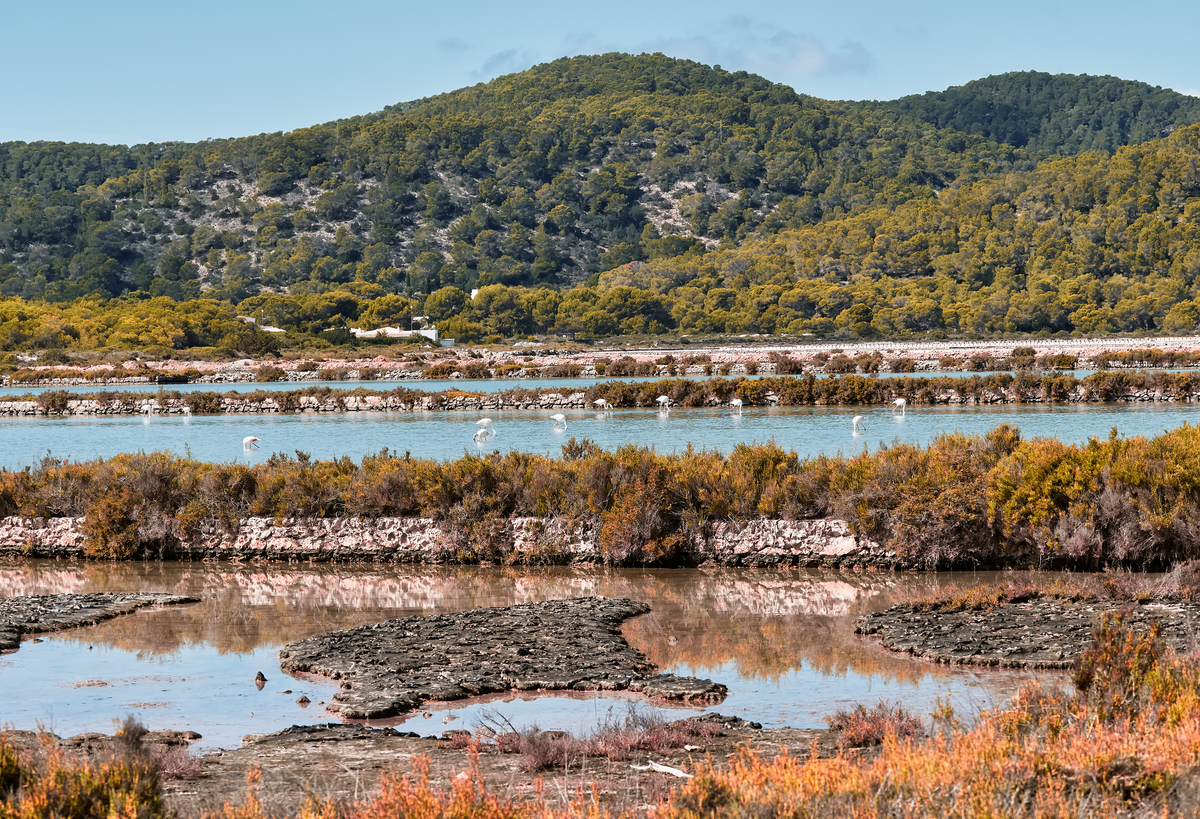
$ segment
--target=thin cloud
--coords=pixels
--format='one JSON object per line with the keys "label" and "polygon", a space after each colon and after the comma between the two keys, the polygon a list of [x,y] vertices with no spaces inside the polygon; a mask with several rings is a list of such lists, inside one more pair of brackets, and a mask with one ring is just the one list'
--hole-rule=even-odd
{"label": "thin cloud", "polygon": [[438,49],[447,52],[458,53],[471,50],[472,46],[460,38],[441,39],[437,43]]}
{"label": "thin cloud", "polygon": [[614,51],[638,52],[658,52],[711,65],[720,65],[727,70],[746,70],[776,81],[788,82],[810,78],[869,74],[876,70],[877,60],[861,42],[848,40],[834,47],[812,34],[778,29],[741,14],[704,25],[702,31],[693,35],[629,42],[615,42],[600,39],[591,33],[573,33],[562,39],[559,53],[569,55],[596,54]]}
{"label": "thin cloud", "polygon": [[651,44],[654,50],[677,56],[686,57],[710,64],[720,64],[724,69],[745,70],[773,79],[823,77],[843,75],[863,75],[874,71],[876,60],[863,44],[855,41],[847,41],[836,47],[830,47],[812,35],[790,31],[775,31],[766,36],[759,30],[752,29],[732,42],[723,42],[708,36],[700,36],[666,40]]}
{"label": "thin cloud", "polygon": [[485,59],[479,69],[471,72],[471,76],[476,79],[487,80],[505,74],[526,69],[537,62],[537,57],[530,52],[513,48],[497,52]]}

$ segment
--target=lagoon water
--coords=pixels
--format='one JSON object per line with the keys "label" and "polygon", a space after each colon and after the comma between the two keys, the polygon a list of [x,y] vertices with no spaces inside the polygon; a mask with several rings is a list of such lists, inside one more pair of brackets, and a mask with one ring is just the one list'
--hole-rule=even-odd
{"label": "lagoon water", "polygon": [[[1031,678],[1065,685],[1065,675],[935,666],[888,653],[852,633],[854,617],[935,584],[984,582],[989,576],[862,575],[797,571],[548,569],[543,571],[389,566],[216,565],[203,563],[108,564],[34,560],[0,564],[0,596],[89,591],[164,591],[200,597],[201,604],[141,612],[104,623],[23,642],[19,651],[0,658],[0,727],[30,729],[40,725],[61,735],[114,730],[114,722],[131,713],[151,728],[193,729],[203,734],[202,747],[235,747],[244,735],[331,720],[323,706],[337,690],[330,680],[290,677],[279,669],[278,649],[306,636],[396,617],[591,594],[645,599],[654,610],[625,624],[626,638],[666,672],[711,678],[730,687],[725,702],[703,708],[654,705],[621,693],[538,696],[532,692],[440,705],[387,723],[426,735],[498,720],[582,733],[635,707],[674,718],[707,710],[749,718],[769,726],[822,727],[824,716],[857,703],[898,702],[924,716],[948,698],[962,716],[1002,703]],[[383,448],[434,459],[514,449],[556,455],[569,437],[589,438],[607,449],[634,442],[668,453],[691,446],[727,452],[739,442],[774,441],[803,455],[854,453],[899,441],[924,444],[943,432],[983,433],[1002,423],[1017,425],[1025,437],[1050,436],[1077,443],[1117,428],[1123,435],[1153,435],[1195,421],[1200,409],[1183,403],[913,407],[902,417],[885,407],[748,408],[739,416],[725,409],[621,410],[605,414],[566,410],[568,430],[553,432],[548,412],[492,412],[497,434],[479,448],[471,441],[478,415],[457,412],[248,415],[243,416],[0,418],[0,467],[18,469],[48,454],[82,460],[133,451],[168,450],[212,461],[262,461],[273,451],[304,450],[319,458],[371,455]],[[263,439],[261,451],[243,453],[240,439],[251,434]],[[853,435],[850,419],[865,415],[866,434]],[[252,682],[259,670],[269,679],[260,692]],[[313,701],[305,708],[295,702],[302,693]]]}
{"label": "lagoon water", "polygon": [[[1095,436],[1106,437],[1114,426],[1122,435],[1154,435],[1200,419],[1200,406],[1176,403],[1080,404],[910,407],[904,416],[883,407],[746,408],[739,416],[726,409],[674,409],[665,414],[652,409],[625,409],[603,414],[581,410],[566,410],[567,430],[553,430],[549,411],[491,411],[497,433],[480,446],[472,440],[479,414],[442,411],[436,412],[183,416],[19,417],[0,417],[0,467],[11,469],[37,464],[46,454],[81,461],[127,452],[163,450],[216,462],[260,462],[276,451],[290,455],[299,450],[318,458],[360,457],[387,449],[416,457],[451,459],[470,453],[522,451],[558,456],[569,438],[588,439],[609,450],[625,444],[645,445],[668,454],[689,447],[727,452],[741,442],[775,442],[804,456],[854,454],[898,442],[926,445],[938,435],[954,431],[981,434],[1005,423],[1017,426],[1024,437],[1053,437],[1076,444]],[[244,452],[240,442],[248,434],[260,438],[260,451]],[[852,433],[852,417],[864,415],[865,434]]]}
{"label": "lagoon water", "polygon": [[[858,703],[899,702],[923,717],[947,699],[964,718],[1003,702],[1033,678],[1058,686],[1066,680],[1062,672],[1024,672],[937,666],[885,652],[874,641],[853,635],[854,617],[937,584],[982,582],[993,575],[924,576],[797,571],[551,569],[534,571],[477,568],[371,567],[181,563],[114,564],[29,561],[0,566],[0,596],[101,591],[163,591],[199,597],[199,604],[144,611],[93,626],[24,640],[18,652],[0,657],[0,727],[31,729],[41,725],[63,737],[91,730],[112,733],[115,721],[131,714],[151,728],[192,729],[202,734],[201,747],[236,747],[244,735],[331,721],[323,706],[338,689],[335,681],[283,674],[277,652],[285,643],[321,633],[397,617],[460,611],[468,608],[588,595],[621,596],[647,601],[652,612],[625,622],[625,638],[664,671],[713,679],[730,687],[725,702],[704,706],[654,705],[632,694],[502,695],[474,701],[431,704],[422,712],[370,725],[398,725],[426,736],[502,718],[516,725],[585,732],[634,708],[674,719],[708,710],[743,717],[769,726],[824,727],[823,716]],[[260,670],[269,680],[259,691],[252,680]],[[313,702],[305,708],[295,702],[303,693]]]}

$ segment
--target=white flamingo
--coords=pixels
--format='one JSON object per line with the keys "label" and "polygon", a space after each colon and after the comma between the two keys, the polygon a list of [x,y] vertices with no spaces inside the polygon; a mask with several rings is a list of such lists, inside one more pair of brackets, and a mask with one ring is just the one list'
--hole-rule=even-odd
{"label": "white flamingo", "polygon": [[550,416],[554,422],[553,429],[558,429],[565,430],[567,427],[565,415],[557,413]]}
{"label": "white flamingo", "polygon": [[186,416],[192,416],[192,411],[190,406],[184,405],[182,408],[182,413]]}
{"label": "white flamingo", "polygon": [[477,445],[481,445],[488,439],[488,432],[485,428],[481,428],[473,434],[473,440]]}
{"label": "white flamingo", "polygon": [[596,407],[602,411],[604,411],[610,408],[609,402],[604,398],[600,398],[592,402]]}
{"label": "white flamingo", "polygon": [[865,433],[865,426],[863,422],[863,416],[859,415],[853,418],[853,434]]}
{"label": "white flamingo", "polygon": [[669,412],[670,402],[670,398],[665,395],[659,395],[656,400],[661,410],[665,412]]}
{"label": "white flamingo", "polygon": [[736,414],[740,416],[742,413],[743,400],[739,398],[734,398],[730,400],[730,405],[736,412]]}
{"label": "white flamingo", "polygon": [[897,408],[900,410],[901,417],[905,417],[906,413],[906,399],[902,398],[895,398],[892,402],[893,407],[892,411],[894,415]]}
{"label": "white flamingo", "polygon": [[486,417],[474,422],[489,436],[496,434],[492,419]]}
{"label": "white flamingo", "polygon": [[256,450],[259,448],[257,444],[260,439],[254,436],[246,436],[243,440],[243,447],[244,451]]}

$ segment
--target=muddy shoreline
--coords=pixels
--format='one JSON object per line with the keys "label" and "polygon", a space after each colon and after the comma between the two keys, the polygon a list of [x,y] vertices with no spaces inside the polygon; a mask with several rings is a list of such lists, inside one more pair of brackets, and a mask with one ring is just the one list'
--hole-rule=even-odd
{"label": "muddy shoreline", "polygon": [[1112,612],[1126,612],[1128,624],[1137,632],[1147,633],[1152,622],[1160,623],[1162,642],[1180,655],[1194,650],[1200,629],[1200,604],[1181,602],[1077,602],[1044,598],[982,610],[915,610],[910,606],[898,606],[859,618],[855,631],[859,634],[878,638],[885,648],[936,663],[1031,669],[1070,669],[1089,644],[1100,615]]}
{"label": "muddy shoreline", "polygon": [[[690,773],[708,761],[722,768],[746,746],[769,760],[786,751],[795,756],[833,756],[839,749],[839,736],[823,729],[760,729],[735,717],[707,716],[707,736],[684,748],[639,753],[620,759],[589,757],[576,760],[566,766],[532,771],[520,755],[499,753],[493,744],[480,745],[477,754],[455,737],[424,736],[356,725],[332,724],[295,727],[264,736],[249,736],[241,748],[213,752],[180,763],[180,755],[197,736],[191,732],[153,731],[142,739],[153,756],[167,756],[178,773],[163,778],[162,789],[169,808],[186,819],[217,813],[223,805],[244,803],[247,796],[247,776],[253,768],[261,772],[254,794],[275,815],[296,815],[311,796],[346,805],[369,798],[376,790],[384,772],[413,776],[419,759],[427,761],[430,785],[450,789],[475,764],[481,778],[516,801],[540,801],[564,805],[577,796],[596,796],[600,804],[616,811],[650,804],[685,780],[646,768],[651,761]],[[101,760],[119,752],[118,743],[110,736],[92,733],[54,740],[68,755]],[[7,741],[25,754],[42,753],[42,739],[33,731],[9,731]]]}
{"label": "muddy shoreline", "polygon": [[158,593],[90,593],[29,596],[0,599],[0,654],[18,650],[22,636],[55,632],[94,624],[145,608],[200,602],[196,598]]}
{"label": "muddy shoreline", "polygon": [[712,681],[656,673],[646,657],[628,644],[619,631],[622,621],[651,611],[649,605],[628,599],[590,597],[469,610],[463,613],[408,617],[318,636],[286,645],[280,652],[282,670],[290,674],[315,674],[343,681],[327,710],[348,719],[376,719],[392,717],[416,708],[427,700],[450,701],[501,692],[542,690],[607,691],[630,690],[652,699],[715,702],[723,701],[728,689]]}

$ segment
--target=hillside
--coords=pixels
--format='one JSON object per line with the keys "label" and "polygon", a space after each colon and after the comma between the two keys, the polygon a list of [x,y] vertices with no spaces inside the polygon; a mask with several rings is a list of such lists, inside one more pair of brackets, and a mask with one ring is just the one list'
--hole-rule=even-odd
{"label": "hillside", "polygon": [[[559,60],[482,85],[295,132],[199,143],[122,147],[41,143],[0,145],[0,297],[0,341],[6,349],[223,348],[245,352],[346,341],[345,326],[379,327],[426,313],[449,335],[468,340],[552,332],[596,337],[646,333],[784,333],[845,338],[1032,333],[1190,332],[1198,321],[1197,149],[1196,100],[1139,84],[1104,78],[1014,74],[892,103],[830,103],[762,79],[656,55],[603,55]],[[272,341],[238,323],[236,314],[257,315],[289,332]],[[1171,129],[1170,137],[1119,147]],[[1104,142],[1117,151],[1078,151]]]}
{"label": "hillside", "polygon": [[122,147],[39,143],[0,145],[0,293],[54,301],[139,290],[181,298],[207,291],[234,301],[266,288],[316,291],[353,280],[378,283],[387,291],[431,291],[444,284],[571,284],[630,260],[678,254],[829,219],[871,205],[926,197],[958,179],[1031,166],[1018,151],[857,104],[822,101],[743,72],[732,73],[658,55],[604,55],[560,60],[482,85],[360,117],[281,134],[200,143]]}
{"label": "hillside", "polygon": [[1200,122],[1200,99],[1144,83],[1122,80],[1111,76],[1057,75],[1031,71],[1009,73],[974,81],[955,87],[877,104],[877,108],[909,116],[941,128],[951,129],[1048,155],[1071,155],[1088,150],[1110,150],[1167,136],[1176,128]]}

